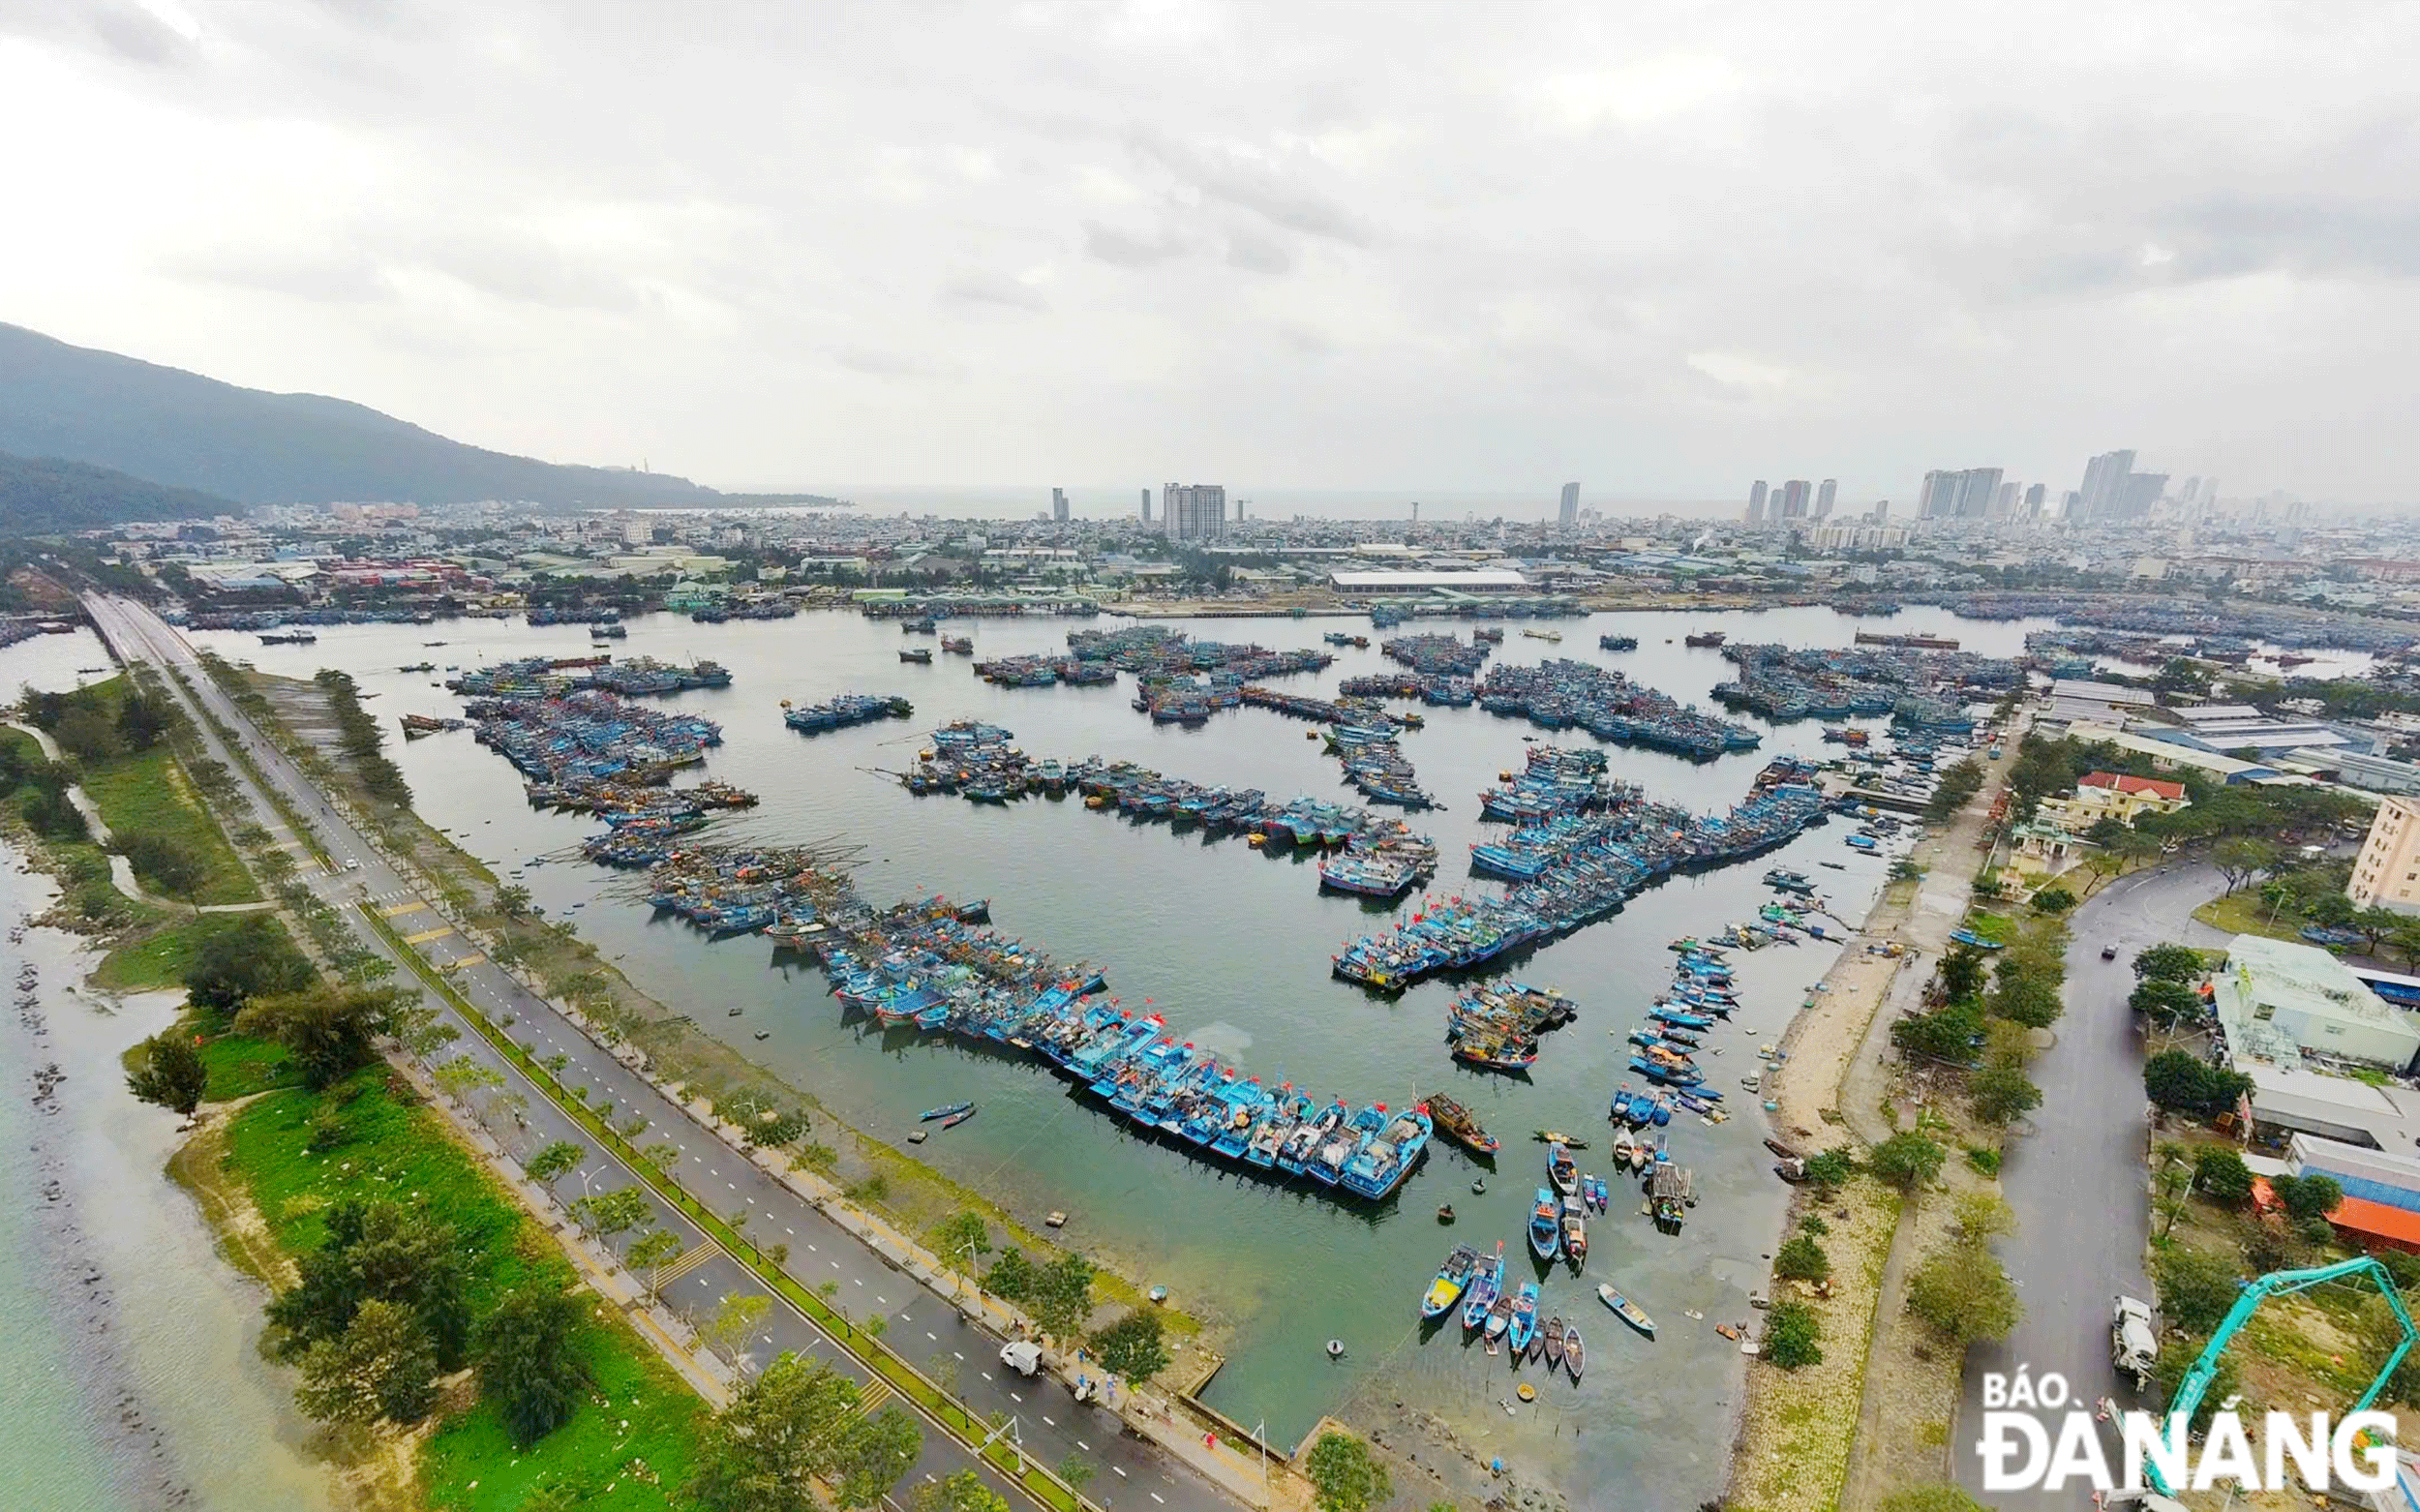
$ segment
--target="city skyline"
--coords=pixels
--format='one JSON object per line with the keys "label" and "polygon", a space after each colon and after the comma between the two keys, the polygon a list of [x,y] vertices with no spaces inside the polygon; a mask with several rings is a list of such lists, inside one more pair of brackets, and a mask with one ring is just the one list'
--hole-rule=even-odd
{"label": "city skyline", "polygon": [[[1964,457],[2072,489],[2072,462],[2121,441],[2238,489],[2359,502],[2404,499],[2420,463],[2395,420],[2420,393],[2401,352],[2420,331],[2420,294],[2402,248],[2412,111],[2394,60],[2420,51],[2420,13],[2028,7],[2021,27],[1956,12],[1758,9],[1607,19],[1588,7],[1541,5],[1511,28],[1474,13],[1278,13],[1180,5],[968,12],[947,34],[883,10],[616,12],[612,24],[523,0],[417,7],[407,26],[350,8],[130,3],[13,7],[0,21],[0,122],[50,147],[22,164],[13,199],[43,234],[0,246],[0,319],[262,388],[341,395],[480,445],[548,459],[652,466],[725,487],[1160,475],[1169,458],[1302,489],[1497,490],[1543,499],[1576,474],[1606,498],[1736,499],[1738,481],[1820,457],[1845,501],[1906,498],[1925,469]],[[1892,49],[1857,44],[1887,22]]]}

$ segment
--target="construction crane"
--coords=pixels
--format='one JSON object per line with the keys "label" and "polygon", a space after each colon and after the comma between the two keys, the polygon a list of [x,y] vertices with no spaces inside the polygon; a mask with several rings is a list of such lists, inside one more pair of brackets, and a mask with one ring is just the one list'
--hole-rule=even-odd
{"label": "construction crane", "polygon": [[[2189,1425],[2214,1378],[2220,1359],[2235,1334],[2246,1325],[2259,1306],[2271,1297],[2297,1293],[2317,1285],[2362,1275],[2377,1285],[2402,1331],[2402,1337],[2368,1389],[2349,1410],[2355,1413],[2370,1408],[2420,1336],[2388,1270],[2375,1257],[2364,1255],[2328,1265],[2270,1273],[2245,1285],[2236,1301],[2193,1365],[2188,1370],[2167,1407],[2171,1420],[2180,1414]],[[2163,1497],[2174,1495],[2155,1462],[2147,1461],[2144,1469],[2152,1489]]]}

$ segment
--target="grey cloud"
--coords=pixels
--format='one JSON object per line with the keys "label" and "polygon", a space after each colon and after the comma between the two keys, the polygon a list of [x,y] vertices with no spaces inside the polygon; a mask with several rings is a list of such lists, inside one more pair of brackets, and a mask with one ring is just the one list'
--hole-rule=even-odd
{"label": "grey cloud", "polygon": [[1205,196],[1254,213],[1282,227],[1357,247],[1369,247],[1375,239],[1350,207],[1304,182],[1310,170],[1298,162],[1294,172],[1282,170],[1265,162],[1231,150],[1195,148],[1154,132],[1136,131],[1131,137],[1134,147],[1188,186]]}
{"label": "grey cloud", "polygon": [[1253,272],[1270,275],[1284,274],[1293,266],[1293,258],[1288,250],[1275,239],[1252,231],[1239,229],[1228,233],[1225,261],[1231,266]]}
{"label": "grey cloud", "polygon": [[1000,306],[1035,312],[1047,311],[1048,303],[1039,290],[1007,276],[988,272],[967,272],[952,277],[943,287],[942,293],[946,300],[956,303]]}
{"label": "grey cloud", "polygon": [[1088,219],[1083,225],[1084,247],[1087,254],[1100,260],[1127,268],[1150,267],[1184,256],[1192,249],[1173,230],[1165,228],[1152,234],[1135,234]]}

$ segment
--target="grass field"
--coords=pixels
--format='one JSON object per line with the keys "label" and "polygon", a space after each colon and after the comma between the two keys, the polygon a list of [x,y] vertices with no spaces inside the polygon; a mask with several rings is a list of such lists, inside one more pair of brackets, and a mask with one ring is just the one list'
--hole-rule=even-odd
{"label": "grass field", "polygon": [[[189,901],[211,904],[256,901],[261,896],[230,843],[191,786],[166,741],[148,750],[83,765],[79,781],[114,835],[148,834],[164,836],[185,849],[201,862],[205,880]],[[129,687],[123,677],[93,685],[93,689],[113,716]],[[159,891],[137,868],[137,875],[147,888]]]}
{"label": "grass field", "polygon": [[220,930],[232,928],[247,915],[194,915],[181,913],[165,920],[159,927],[127,939],[105,957],[92,975],[96,984],[112,990],[128,992],[181,986],[204,941]]}
{"label": "grass field", "polygon": [[2271,922],[2271,907],[2260,900],[2254,891],[2244,890],[2216,898],[2193,910],[2193,918],[2232,934],[2252,934],[2297,942],[2302,922],[2289,911],[2280,911],[2275,922]]}
{"label": "grass field", "polygon": [[[282,1249],[297,1255],[323,1242],[325,1209],[347,1196],[384,1198],[423,1206],[451,1225],[466,1265],[471,1310],[481,1315],[511,1287],[527,1283],[568,1284],[571,1270],[552,1242],[506,1197],[431,1110],[413,1104],[409,1088],[375,1066],[318,1095],[296,1087],[271,1091],[234,1114],[227,1131],[227,1167],[241,1179]],[[419,1489],[426,1505],[468,1512],[512,1512],[536,1486],[560,1482],[582,1493],[579,1506],[635,1511],[669,1507],[689,1467],[704,1405],[609,1309],[600,1306],[583,1344],[596,1378],[590,1402],[567,1426],[526,1451],[515,1449],[488,1406],[472,1406],[439,1425],[422,1458]],[[347,1123],[347,1138],[321,1154],[311,1150],[314,1122],[331,1108]],[[222,1065],[267,1065],[230,1036],[212,1044],[214,1079]]]}

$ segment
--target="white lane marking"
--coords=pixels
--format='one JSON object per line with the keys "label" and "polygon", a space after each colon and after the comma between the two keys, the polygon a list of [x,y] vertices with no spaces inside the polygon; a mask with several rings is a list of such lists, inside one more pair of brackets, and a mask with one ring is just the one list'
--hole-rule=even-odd
{"label": "white lane marking", "polygon": [[1046,1426],[1056,1427],[1055,1420],[1044,1413],[1042,1417]]}
{"label": "white lane marking", "polygon": [[928,1330],[926,1330],[926,1337],[930,1340],[937,1342],[937,1335]]}
{"label": "white lane marking", "polygon": [[1127,1478],[1127,1472],[1120,1467],[1114,1465],[1110,1467],[1114,1472],[1118,1474],[1122,1478]]}
{"label": "white lane marking", "polygon": [[1150,1492],[1149,1494],[1155,1501],[1165,1505],[1165,1498],[1155,1492]]}
{"label": "white lane marking", "polygon": [[1021,1404],[1025,1401],[1022,1395],[1012,1390],[1009,1394],[1011,1395],[1013,1399]]}
{"label": "white lane marking", "polygon": [[1077,1437],[1076,1441],[1079,1447],[1090,1453],[1091,1447],[1088,1443]]}

